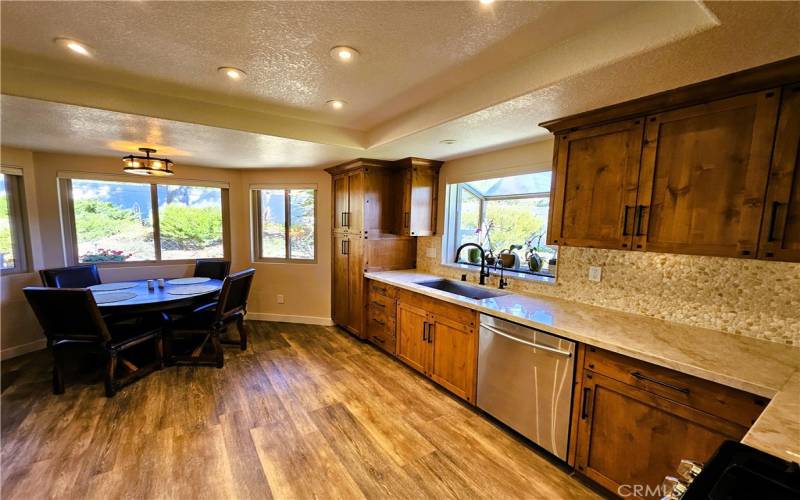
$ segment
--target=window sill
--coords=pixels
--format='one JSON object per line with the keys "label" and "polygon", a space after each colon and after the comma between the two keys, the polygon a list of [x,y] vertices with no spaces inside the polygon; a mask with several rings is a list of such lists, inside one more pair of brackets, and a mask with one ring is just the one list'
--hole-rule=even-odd
{"label": "window sill", "polygon": [[[511,270],[504,270],[503,273],[504,277],[513,279],[517,279],[552,285],[556,285],[556,277],[551,277],[547,276],[516,272]],[[440,264],[441,266],[465,271],[468,273],[475,274],[479,273],[479,266],[446,262]],[[493,276],[499,276],[499,271],[494,268],[488,268]]]}

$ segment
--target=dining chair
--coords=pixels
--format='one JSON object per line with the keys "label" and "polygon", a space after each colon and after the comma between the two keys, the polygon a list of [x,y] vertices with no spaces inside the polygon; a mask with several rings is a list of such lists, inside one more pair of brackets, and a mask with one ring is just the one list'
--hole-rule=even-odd
{"label": "dining chair", "polygon": [[230,271],[231,263],[229,260],[221,259],[196,259],[195,264],[194,277],[206,277],[214,279],[224,280]]}
{"label": "dining chair", "polygon": [[[168,362],[175,364],[210,365],[222,368],[224,364],[223,343],[237,344],[243,351],[247,349],[247,335],[244,325],[247,302],[255,271],[251,268],[230,275],[225,278],[217,301],[197,308],[190,314],[168,322],[166,329],[166,354]],[[202,336],[202,341],[189,352],[178,354],[174,352],[177,339]],[[240,341],[224,342],[221,337],[232,323],[236,323]],[[203,351],[210,342],[212,352],[204,356]]]}
{"label": "dining chair", "polygon": [[[71,348],[79,348],[95,352],[100,351],[106,357],[105,378],[105,394],[111,398],[119,388],[153,371],[163,367],[163,358],[162,329],[160,324],[150,323],[143,323],[119,325],[106,323],[101,315],[91,291],[85,288],[69,288],[25,287],[23,291],[37,318],[43,329],[54,357],[53,378],[53,394],[64,394],[64,350]],[[144,366],[139,367],[121,355],[127,350],[149,340],[154,341],[155,361]],[[128,370],[128,374],[118,379],[116,375],[118,362]]]}
{"label": "dining chair", "polygon": [[88,264],[57,268],[39,270],[41,280],[44,286],[58,288],[82,288],[94,285],[101,284],[97,266],[94,264]]}

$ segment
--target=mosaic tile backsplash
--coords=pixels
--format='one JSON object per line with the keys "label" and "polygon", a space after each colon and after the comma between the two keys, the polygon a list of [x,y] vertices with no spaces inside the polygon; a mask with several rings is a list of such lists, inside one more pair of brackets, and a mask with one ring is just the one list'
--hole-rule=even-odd
{"label": "mosaic tile backsplash", "polygon": [[[800,264],[739,259],[566,247],[559,249],[559,265],[556,285],[518,279],[509,279],[511,291],[551,296],[599,306],[796,346],[800,346]],[[422,271],[458,279],[463,270],[440,265],[441,237],[418,237],[417,268]],[[587,280],[588,266],[601,266],[603,275],[599,284]],[[425,257],[430,247],[435,248],[436,258]],[[490,283],[496,286],[496,277]]]}

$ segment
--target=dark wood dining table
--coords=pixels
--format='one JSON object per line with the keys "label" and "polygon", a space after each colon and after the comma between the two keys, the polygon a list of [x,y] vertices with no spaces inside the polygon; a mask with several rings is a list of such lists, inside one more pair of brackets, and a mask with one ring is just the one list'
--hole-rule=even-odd
{"label": "dark wood dining table", "polygon": [[[202,283],[194,284],[171,284],[167,281],[164,288],[158,288],[157,283],[151,291],[147,288],[147,280],[127,280],[120,283],[136,283],[133,287],[118,290],[108,291],[93,290],[94,295],[109,293],[135,293],[134,297],[114,302],[98,303],[98,306],[102,313],[127,315],[165,311],[186,307],[212,299],[219,293],[223,282],[217,279],[211,279]],[[207,292],[186,295],[169,293],[174,289],[184,287],[194,287],[199,285],[209,285]]]}

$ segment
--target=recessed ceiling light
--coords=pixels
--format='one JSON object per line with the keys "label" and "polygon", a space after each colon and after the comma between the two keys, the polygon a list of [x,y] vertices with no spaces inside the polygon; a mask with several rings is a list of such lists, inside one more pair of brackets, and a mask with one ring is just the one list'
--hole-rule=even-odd
{"label": "recessed ceiling light", "polygon": [[440,141],[441,144],[446,144],[448,145],[453,144],[457,142],[455,139],[445,139]]}
{"label": "recessed ceiling light", "polygon": [[91,54],[89,47],[84,44],[73,39],[60,37],[54,39],[54,42],[63,47],[68,49],[73,52],[83,56],[89,57]]}
{"label": "recessed ceiling light", "polygon": [[484,5],[489,5],[493,3],[494,3],[495,0],[479,0],[480,3]]}
{"label": "recessed ceiling light", "polygon": [[239,80],[243,79],[246,75],[244,71],[234,67],[219,67],[218,71],[226,76],[230,79],[235,80]]}
{"label": "recessed ceiling light", "polygon": [[346,104],[346,102],[341,100],[329,100],[325,103],[334,110],[339,110],[343,108]]}
{"label": "recessed ceiling light", "polygon": [[347,63],[352,62],[358,57],[359,53],[356,49],[346,46],[335,46],[330,50],[330,54],[333,59],[338,61]]}

